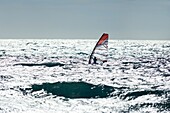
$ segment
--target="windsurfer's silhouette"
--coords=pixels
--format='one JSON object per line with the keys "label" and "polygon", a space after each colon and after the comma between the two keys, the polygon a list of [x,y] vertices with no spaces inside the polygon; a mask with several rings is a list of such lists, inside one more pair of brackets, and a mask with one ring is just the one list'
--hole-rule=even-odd
{"label": "windsurfer's silhouette", "polygon": [[93,64],[97,64],[97,59],[98,58],[94,57],[93,62]]}
{"label": "windsurfer's silhouette", "polygon": [[101,62],[102,64],[108,61],[106,60],[97,59],[95,56],[93,59],[93,64],[98,64],[97,61],[97,60]]}

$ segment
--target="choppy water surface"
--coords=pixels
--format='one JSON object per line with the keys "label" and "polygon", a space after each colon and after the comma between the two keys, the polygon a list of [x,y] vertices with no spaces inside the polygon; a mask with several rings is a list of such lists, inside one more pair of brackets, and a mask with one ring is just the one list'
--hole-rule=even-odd
{"label": "choppy water surface", "polygon": [[20,113],[25,113],[29,112],[36,113],[54,113],[59,112],[66,113],[70,112],[85,113],[134,112],[166,112],[170,111],[170,54],[170,41],[117,41],[115,40],[109,41],[109,55],[108,62],[102,65],[87,65],[89,56],[97,40],[1,40],[0,43],[0,112],[5,113],[13,112]]}

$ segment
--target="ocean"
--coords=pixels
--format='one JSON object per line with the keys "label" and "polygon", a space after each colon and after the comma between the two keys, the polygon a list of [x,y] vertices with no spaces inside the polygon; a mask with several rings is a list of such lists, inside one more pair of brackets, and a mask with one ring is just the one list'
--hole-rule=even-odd
{"label": "ocean", "polygon": [[24,39],[26,40],[18,39],[1,39],[0,42],[0,113],[124,113],[128,112],[137,113],[135,112],[150,113],[164,112],[166,113],[170,111],[170,41],[166,40],[109,40],[108,61],[102,65],[94,64],[88,64],[89,57],[97,41],[98,40],[94,40],[64,39],[66,40],[58,39]]}

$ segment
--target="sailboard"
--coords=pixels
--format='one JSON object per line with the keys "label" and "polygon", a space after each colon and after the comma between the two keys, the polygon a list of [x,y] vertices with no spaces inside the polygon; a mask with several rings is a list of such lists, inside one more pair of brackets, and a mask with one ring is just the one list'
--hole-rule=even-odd
{"label": "sailboard", "polygon": [[109,35],[105,33],[103,33],[103,34],[98,41],[95,46],[90,56],[88,64],[100,64],[106,62],[107,62],[108,52],[108,41]]}

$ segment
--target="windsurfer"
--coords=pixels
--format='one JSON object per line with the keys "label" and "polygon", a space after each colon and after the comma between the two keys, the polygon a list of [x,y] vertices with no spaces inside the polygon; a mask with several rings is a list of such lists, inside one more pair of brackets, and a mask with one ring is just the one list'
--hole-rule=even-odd
{"label": "windsurfer", "polygon": [[108,48],[108,34],[104,33],[98,41],[95,46],[90,56],[88,64],[99,64],[97,63],[101,64],[105,62],[107,62]]}
{"label": "windsurfer", "polygon": [[94,57],[93,62],[93,64],[97,64],[97,59],[98,58]]}

